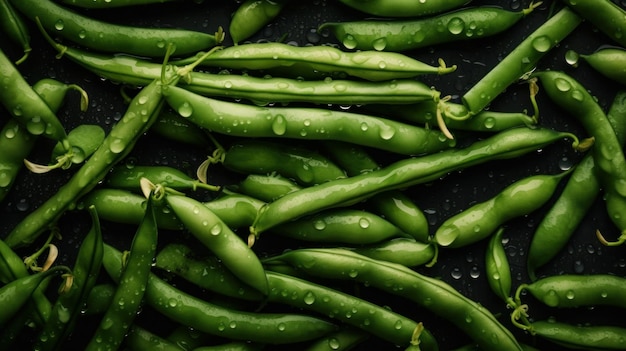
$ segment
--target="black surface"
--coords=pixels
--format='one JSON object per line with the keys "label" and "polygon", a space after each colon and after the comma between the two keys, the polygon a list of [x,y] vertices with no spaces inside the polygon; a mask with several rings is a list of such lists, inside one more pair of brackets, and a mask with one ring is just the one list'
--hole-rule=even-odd
{"label": "black surface", "polygon": [[[432,234],[445,219],[474,203],[489,198],[514,181],[531,174],[556,173],[574,164],[582,155],[571,150],[566,143],[557,143],[542,150],[514,160],[493,162],[452,174],[436,182],[407,189],[418,205],[428,214]],[[48,77],[80,85],[90,94],[90,104],[88,112],[78,112],[78,96],[72,93],[58,115],[68,130],[82,123],[99,123],[108,131],[126,109],[117,84],[105,81],[65,59],[56,59],[54,51],[42,39],[35,27],[31,26],[33,53],[19,68],[29,83],[34,84],[39,78]],[[456,100],[486,73],[520,41],[542,23],[550,14],[550,0],[505,33],[493,37],[412,51],[410,55],[434,65],[440,56],[449,64],[458,64],[458,70],[453,74],[437,77],[427,76],[422,79]],[[603,247],[593,234],[598,228],[609,238],[617,237],[618,231],[607,218],[602,199],[598,198],[582,224],[566,247],[554,260],[539,271],[538,275],[611,273],[626,277],[626,247]],[[501,317],[504,324],[512,330],[520,340],[546,350],[558,350],[555,346],[533,338],[512,326],[508,320],[509,311],[487,287],[484,270],[484,251],[487,244],[483,241],[463,249],[441,250],[438,263],[433,268],[419,268],[420,272],[443,279],[467,296],[479,302]],[[88,15],[108,21],[133,25],[173,26],[213,32],[219,24],[228,29],[228,19],[239,3],[232,1],[207,1],[200,5],[188,2],[153,5],[130,10],[84,11]],[[316,34],[314,29],[325,21],[356,19],[368,17],[333,1],[318,0],[310,2],[294,2],[285,7],[279,18],[252,39],[274,41],[286,34],[286,42],[298,45],[336,43],[333,38]],[[539,69],[562,69],[583,82],[606,110],[620,85],[592,71],[585,63],[574,69],[565,63],[564,54],[569,48],[586,54],[612,42],[587,23],[583,23],[564,41],[539,62]],[[23,171],[9,196],[0,205],[0,236],[5,236],[19,220],[53,194],[71,173],[59,172],[37,175]],[[196,166],[204,159],[206,151],[161,139],[149,133],[141,139],[127,161],[142,164],[171,165],[193,174]],[[396,310],[425,323],[439,341],[442,351],[466,344],[470,340],[446,321],[390,295],[362,288],[361,296]],[[505,237],[515,286],[527,281],[525,258],[531,236],[549,204],[544,209],[507,223]],[[74,252],[87,228],[86,214],[72,211],[60,220],[63,238],[58,244],[61,250],[60,263],[72,264]],[[539,318],[555,315],[573,322],[598,322],[626,325],[620,315],[600,308],[568,311],[542,309],[540,305],[532,304],[533,317]],[[541,100],[541,125],[585,136],[576,120],[558,109],[543,96]],[[530,108],[526,85],[513,85],[490,106],[498,111],[519,111]],[[126,247],[136,228],[104,222],[103,227],[106,241],[120,248]],[[166,333],[173,325],[145,307],[136,322]],[[80,324],[67,349],[79,349],[98,320],[88,320]],[[255,248],[261,256],[279,252],[291,243],[264,237]],[[519,9],[528,5],[526,1],[476,0],[471,5],[500,5],[507,9]],[[357,350],[397,349],[392,345],[374,338]],[[44,162],[50,142],[42,139],[30,159]],[[0,37],[1,48],[14,59],[20,56],[19,48]],[[160,235],[160,245],[180,238],[181,234],[167,232]],[[211,176],[217,181],[228,182],[227,172]],[[27,255],[33,248],[27,248],[19,251]]]}

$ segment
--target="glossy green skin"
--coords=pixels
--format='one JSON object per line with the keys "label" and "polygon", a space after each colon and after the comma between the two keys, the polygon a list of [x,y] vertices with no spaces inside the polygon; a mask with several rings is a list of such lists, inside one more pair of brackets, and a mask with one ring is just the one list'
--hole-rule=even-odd
{"label": "glossy green skin", "polygon": [[164,57],[169,44],[173,44],[176,48],[176,55],[186,55],[210,48],[218,44],[215,35],[189,30],[169,28],[149,28],[119,25],[98,20],[88,17],[50,0],[10,0],[13,5],[25,16],[34,21],[38,17],[45,30],[54,35],[60,36],[81,46],[103,52],[125,53],[132,55],[154,57]]}
{"label": "glossy green skin", "polygon": [[[600,192],[600,185],[594,168],[595,163],[591,152],[583,158],[575,167],[557,199],[546,213],[533,234],[527,254],[527,262],[529,275],[532,281],[536,279],[535,274],[536,269],[544,265],[557,255],[565,246],[569,239],[581,222]],[[626,123],[624,123],[626,116],[626,91],[621,91],[616,94],[607,116],[622,146],[626,140]]]}
{"label": "glossy green skin", "polygon": [[73,208],[78,200],[90,191],[104,178],[111,168],[128,154],[136,142],[149,128],[155,120],[163,103],[161,92],[161,85],[158,81],[154,81],[139,92],[131,102],[126,112],[121,119],[111,130],[100,147],[72,176],[54,195],[25,217],[8,235],[5,240],[10,247],[16,247],[28,245],[52,225],[67,210]]}
{"label": "glossy green skin", "polygon": [[[65,4],[81,8],[94,8],[99,9],[101,8],[105,9],[115,7],[123,7],[144,5],[162,3],[173,1],[176,0],[62,0],[61,2],[65,3]],[[200,2],[203,0],[198,0],[195,2]]]}
{"label": "glossy green skin", "polygon": [[130,327],[128,334],[125,337],[124,343],[127,348],[131,350],[148,350],[171,351],[181,351],[181,348],[177,344],[170,342],[166,339],[159,336],[135,324]]}
{"label": "glossy green skin", "polygon": [[194,179],[184,172],[176,168],[168,166],[147,166],[135,165],[131,167],[124,165],[120,165],[111,170],[107,176],[105,182],[107,186],[114,188],[140,191],[140,179],[146,178],[155,184],[160,184],[164,186],[178,190],[196,190],[200,184],[200,181]]}
{"label": "glossy green skin", "polygon": [[421,48],[449,42],[487,37],[503,32],[515,24],[525,16],[525,11],[508,11],[498,7],[490,6],[465,8],[430,17],[407,20],[386,21],[380,20],[367,20],[340,22],[330,22],[320,25],[319,31],[329,30],[347,49],[388,51],[397,52]]}
{"label": "glossy green skin", "polygon": [[23,167],[24,163],[24,159],[28,156],[33,149],[37,138],[26,130],[26,128],[13,119],[10,119],[0,131],[0,150],[4,150],[0,155],[0,200],[4,199],[12,187],[19,172]]}
{"label": "glossy green skin", "polygon": [[24,20],[18,12],[14,9],[9,0],[0,0],[0,28],[3,34],[14,42],[22,46],[25,55],[17,61],[19,63],[26,59],[32,49],[30,46],[30,33]]}
{"label": "glossy green skin", "polygon": [[65,101],[65,97],[70,90],[72,90],[72,86],[63,82],[50,78],[43,78],[35,83],[33,86],[33,90],[46,102],[52,111],[56,113],[61,108]]}
{"label": "glossy green skin", "polygon": [[[322,319],[298,314],[268,313],[250,312],[228,309],[195,297],[177,289],[159,278],[155,274],[151,274],[148,281],[144,298],[146,303],[160,313],[174,321],[206,333],[235,340],[248,340],[254,342],[273,344],[283,344],[299,342],[315,339],[335,330],[336,326]],[[105,268],[110,275],[119,275],[121,268],[121,253],[114,248],[105,244],[105,256],[103,262]]]}
{"label": "glossy green skin", "polygon": [[[42,135],[56,141],[64,141],[67,136],[64,128],[52,109],[48,105],[27,82],[15,66],[0,49],[0,101],[9,113],[20,123],[25,126],[29,132],[35,135]],[[65,142],[66,148],[69,148],[69,143]]]}
{"label": "glossy green skin", "polygon": [[591,0],[562,0],[567,6],[577,13],[583,18],[591,23],[608,37],[621,46],[626,46],[626,22],[623,20],[626,15],[626,10],[625,10],[609,0],[603,0],[599,1]]}
{"label": "glossy green skin", "polygon": [[[405,346],[409,344],[413,330],[418,326],[416,322],[399,314],[364,300],[328,287],[290,276],[268,271],[267,273],[271,288],[268,301],[276,303],[286,304],[298,308],[309,310],[338,320],[346,324],[359,328],[396,345]],[[424,332],[421,345],[424,350],[434,350],[438,349],[435,341],[428,333]]]}
{"label": "glossy green skin", "polygon": [[57,299],[49,317],[40,332],[35,344],[35,350],[58,350],[71,333],[75,324],[83,309],[84,304],[96,281],[101,269],[103,252],[103,246],[102,235],[96,209],[92,207],[88,209],[92,219],[92,227],[83,240],[78,250],[77,258],[72,269],[73,281],[70,290],[60,295]]}
{"label": "glossy green skin", "polygon": [[261,301],[264,297],[260,292],[247,285],[243,284],[241,280],[233,275],[215,256],[208,256],[201,261],[194,259],[196,255],[186,244],[170,243],[161,249],[156,256],[155,266],[160,269],[173,273],[203,288],[221,295],[232,297],[249,301]]}
{"label": "glossy green skin", "polygon": [[351,349],[356,346],[365,342],[370,338],[369,334],[356,328],[345,328],[345,329],[335,332],[312,343],[304,348],[304,351],[346,351]]}
{"label": "glossy green skin", "polygon": [[530,284],[525,284],[524,289],[537,299],[550,307],[569,308],[585,306],[606,305],[621,308],[626,308],[626,302],[623,297],[626,289],[626,278],[612,275],[602,274],[578,275],[565,274],[567,275],[550,276],[541,278]]}
{"label": "glossy green skin", "polygon": [[187,230],[221,260],[225,266],[244,282],[253,287],[263,294],[267,294],[269,289],[264,270],[255,252],[215,214],[200,202],[191,198],[179,195],[168,194],[165,201],[176,215]]}
{"label": "glossy green skin", "polygon": [[610,218],[620,231],[626,231],[626,217],[622,215],[626,209],[626,191],[623,184],[626,184],[626,161],[621,144],[603,109],[583,85],[567,74],[563,72],[544,71],[535,74],[539,79],[547,96],[561,108],[579,121],[589,136],[594,137],[594,144],[591,151],[594,157],[595,169],[601,186],[604,190],[606,206]]}
{"label": "glossy green skin", "polygon": [[145,214],[133,238],[130,249],[123,268],[119,276],[115,277],[118,285],[109,307],[105,312],[101,320],[85,350],[109,350],[118,348],[122,343],[141,306],[152,264],[156,254],[158,235],[158,230],[155,215],[154,206],[156,206],[154,195],[150,194],[147,202]]}
{"label": "glossy green skin", "polygon": [[[485,269],[487,281],[491,289],[500,299],[506,303],[513,302],[511,298],[511,285],[512,287],[511,271],[508,260],[508,255],[505,251],[502,241],[503,229],[499,229],[492,237],[489,241],[487,249],[485,253]],[[513,303],[511,306],[515,306]]]}
{"label": "glossy green skin", "polygon": [[0,314],[0,327],[4,327],[9,321],[11,321],[29,299],[31,295],[44,280],[58,274],[69,273],[70,271],[66,266],[54,266],[43,272],[32,274],[18,278],[0,287],[0,303],[3,307],[2,311]]}
{"label": "glossy green skin", "polygon": [[228,170],[244,174],[278,174],[284,177],[292,179],[304,186],[308,186],[346,177],[345,172],[328,158],[315,151],[303,147],[293,146],[287,146],[281,143],[256,140],[251,139],[239,141],[231,146],[225,153],[222,163]]}
{"label": "glossy green skin", "polygon": [[579,55],[581,58],[601,74],[622,84],[626,84],[626,50],[621,48],[602,48],[597,51],[587,55]]}
{"label": "glossy green skin", "polygon": [[180,143],[191,145],[197,147],[208,149],[211,145],[206,133],[206,132],[193,124],[188,122],[177,113],[168,108],[163,108],[157,120],[149,130],[167,139]]}
{"label": "glossy green skin", "polygon": [[554,175],[532,175],[517,181],[503,189],[499,194],[485,201],[476,204],[445,220],[439,227],[434,235],[434,239],[440,246],[452,248],[464,247],[486,238],[492,234],[501,226],[512,219],[528,214],[540,208],[551,198],[559,183],[566,173],[566,172]]}
{"label": "glossy green skin", "polygon": [[[533,118],[524,113],[519,112],[501,112],[489,110],[482,111],[472,116],[471,118],[458,120],[450,117],[455,117],[462,116],[468,112],[464,105],[447,102],[443,117],[445,125],[452,131],[457,130],[481,132],[497,132],[512,128],[524,126],[531,126],[537,123]],[[364,107],[366,112],[371,111],[379,116],[394,119],[398,119],[418,125],[426,124],[433,127],[437,126],[436,115],[437,103],[429,101],[425,101],[417,104],[399,105],[369,105]]]}
{"label": "glossy green skin", "polygon": [[350,7],[366,13],[372,15],[384,17],[413,17],[426,16],[451,10],[462,6],[471,1],[471,0],[428,1],[412,0],[402,0],[398,1],[388,0],[340,0],[340,2]]}
{"label": "glossy green skin", "polygon": [[352,245],[361,245],[377,243],[392,238],[409,236],[387,220],[370,212],[348,208],[339,208],[320,212],[315,214],[278,225],[269,231],[275,234],[299,240],[320,243],[334,243]]}
{"label": "glossy green skin", "polygon": [[454,288],[441,280],[422,275],[404,266],[382,261],[374,260],[347,250],[336,248],[328,249],[303,249],[293,250],[272,258],[269,262],[286,262],[301,271],[316,277],[334,279],[348,280],[361,282],[394,295],[399,295],[405,297],[456,325],[477,343],[484,350],[522,350],[509,330],[504,326],[484,307],[461,294]]}
{"label": "glossy green skin", "polygon": [[[403,231],[412,236],[417,240],[424,242],[428,242],[429,228],[427,220],[424,214],[421,210],[407,195],[400,191],[388,191],[373,196],[368,202],[376,212]],[[351,143],[331,142],[326,142],[324,145],[325,150],[335,161],[340,166],[344,169],[349,176],[353,176],[375,170],[380,168],[379,164],[363,149]]]}
{"label": "glossy green skin", "polygon": [[238,6],[230,21],[229,32],[235,45],[243,40],[247,39],[263,28],[266,24],[270,23],[275,17],[279,15],[283,7],[287,1],[285,0],[274,1],[270,0],[246,0]]}
{"label": "glossy green skin", "polygon": [[[334,78],[345,78],[349,76],[372,81],[381,81],[406,78],[412,78],[425,74],[443,74],[452,72],[456,68],[450,67],[445,68],[432,66],[399,53],[368,51],[348,52],[328,46],[317,46],[313,47],[297,46],[281,43],[251,43],[228,47],[214,53],[203,60],[201,65],[221,68],[252,71],[265,70],[288,69],[287,73],[289,77],[311,77],[330,76]],[[196,61],[204,53],[200,52],[189,58],[174,62],[176,64],[184,64]]]}
{"label": "glossy green skin", "polygon": [[271,174],[267,175],[250,174],[235,186],[236,191],[252,197],[264,202],[270,202],[286,194],[303,189],[301,187],[290,179],[280,176]]}
{"label": "glossy green skin", "polygon": [[530,34],[521,42],[505,57],[501,60],[482,78],[471,87],[462,97],[463,103],[472,114],[477,114],[514,82],[532,70],[540,59],[556,45],[567,36],[581,23],[582,19],[568,8],[563,8]]}
{"label": "glossy green skin", "polygon": [[362,246],[348,249],[362,255],[373,259],[386,261],[403,265],[407,267],[418,267],[430,262],[435,258],[435,246],[429,242],[429,244],[407,238],[394,238],[375,245]]}
{"label": "glossy green skin", "polygon": [[251,232],[256,235],[278,224],[331,207],[343,206],[363,200],[381,192],[403,188],[437,179],[451,172],[492,160],[518,157],[569,136],[568,134],[541,128],[535,129],[517,128],[498,133],[492,137],[476,142],[472,145],[463,149],[447,150],[434,154],[398,161],[382,169],[360,175],[328,182],[286,195],[260,209],[254,224],[251,228]]}
{"label": "glossy green skin", "polygon": [[117,286],[112,283],[107,282],[94,285],[86,299],[84,309],[85,307],[85,315],[103,315],[108,308],[112,300],[116,290]]}
{"label": "glossy green skin", "polygon": [[551,341],[559,345],[565,346],[572,349],[580,349],[594,351],[619,350],[623,350],[625,346],[626,329],[613,326],[577,326],[555,321],[534,321],[531,326],[531,332],[540,337]]}
{"label": "glossy green skin", "polygon": [[217,100],[194,93],[179,87],[169,87],[166,96],[168,104],[180,114],[199,126],[213,132],[232,136],[253,137],[266,137],[309,140],[333,140],[344,141],[406,155],[415,155],[440,151],[455,146],[455,140],[449,140],[441,131],[423,128],[377,117],[347,112],[317,108],[261,107]]}

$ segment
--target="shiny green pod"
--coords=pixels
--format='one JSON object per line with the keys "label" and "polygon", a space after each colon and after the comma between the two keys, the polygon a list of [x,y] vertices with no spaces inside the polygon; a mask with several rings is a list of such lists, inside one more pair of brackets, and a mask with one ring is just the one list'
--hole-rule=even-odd
{"label": "shiny green pod", "polygon": [[266,25],[272,21],[275,17],[279,15],[287,0],[246,0],[239,4],[231,18],[229,26],[229,33],[234,43],[237,44],[247,39],[262,29]]}
{"label": "shiny green pod", "polygon": [[416,17],[432,15],[438,13],[448,11],[463,6],[472,0],[427,1],[419,0],[339,0],[342,4],[370,15],[386,17]]}
{"label": "shiny green pod", "polygon": [[626,46],[626,21],[623,20],[626,15],[626,10],[610,0],[562,0],[563,3],[586,20],[591,23],[608,37],[616,43],[622,46]]}
{"label": "shiny green pod", "polygon": [[603,47],[590,54],[577,54],[573,52],[568,52],[568,54],[577,56],[588,64],[599,73],[606,77],[622,84],[626,84],[626,49],[619,47]]}

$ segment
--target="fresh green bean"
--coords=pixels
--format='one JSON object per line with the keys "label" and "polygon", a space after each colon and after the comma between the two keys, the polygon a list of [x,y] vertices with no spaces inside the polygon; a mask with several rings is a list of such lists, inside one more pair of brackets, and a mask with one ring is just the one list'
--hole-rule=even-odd
{"label": "fresh green bean", "polygon": [[207,136],[206,132],[193,124],[188,122],[177,113],[169,108],[163,108],[157,120],[149,130],[162,137],[176,142],[206,149],[211,145]]}
{"label": "fresh green bean", "polygon": [[291,180],[282,176],[273,174],[265,175],[250,174],[236,185],[228,188],[238,192],[265,202],[270,202],[286,194],[303,189],[302,187]]}
{"label": "fresh green bean", "polygon": [[400,237],[391,239],[377,244],[361,246],[354,248],[346,248],[360,254],[373,259],[391,262],[409,267],[415,267],[424,265],[432,262],[436,255],[436,246],[432,243],[426,243],[407,238]]}
{"label": "fresh green bean", "polygon": [[597,1],[591,0],[563,0],[562,2],[586,20],[593,24],[596,28],[603,32],[606,36],[621,46],[626,46],[626,23],[622,20],[626,14],[626,10],[609,0],[601,0]]}
{"label": "fresh green bean", "polygon": [[322,338],[308,345],[304,350],[307,351],[347,351],[358,345],[362,344],[370,338],[369,334],[357,328],[349,327],[350,328],[345,328]]}
{"label": "fresh green bean", "polygon": [[606,77],[622,84],[626,84],[626,49],[619,47],[602,47],[597,50],[589,54],[579,54],[572,50],[566,51],[566,59],[569,64],[576,66],[579,64],[579,59],[583,60],[599,73]]}
{"label": "fresh green bean", "polygon": [[343,4],[368,14],[383,17],[417,17],[430,15],[443,12],[457,8],[462,6],[469,2],[469,0],[454,0],[442,2],[434,1],[404,0],[376,0],[372,1],[352,0],[338,0]]}
{"label": "fresh green bean", "polygon": [[211,48],[220,43],[222,39],[222,34],[219,30],[213,35],[206,33],[182,29],[166,28],[148,28],[119,25],[94,19],[49,0],[10,0],[17,10],[33,21],[39,21],[45,30],[52,32],[84,47],[98,51],[124,53],[132,55],[154,57],[165,57],[168,46],[173,45],[177,55],[186,55]]}
{"label": "fresh green bean", "polygon": [[[280,43],[251,43],[227,47],[202,61],[201,65],[222,68],[253,71],[273,69],[289,69],[290,77],[324,76],[330,76],[334,78],[343,78],[350,76],[372,81],[380,81],[415,77],[424,74],[446,74],[456,71],[456,65],[447,67],[443,61],[439,60],[439,66],[433,66],[399,53],[369,51],[347,52],[328,46],[301,47]],[[184,64],[196,61],[203,53],[201,52],[189,58],[174,62],[176,64]]]}
{"label": "fresh green bean", "polygon": [[328,30],[341,42],[346,49],[388,51],[399,52],[422,48],[444,43],[488,37],[504,32],[533,11],[541,2],[530,4],[528,8],[520,11],[509,11],[502,8],[491,6],[483,6],[464,8],[434,16],[405,20],[364,20],[323,23],[317,30],[321,32]]}
{"label": "fresh green bean", "polygon": [[251,235],[257,236],[264,231],[278,224],[327,208],[346,205],[368,198],[377,193],[394,189],[399,189],[440,178],[453,170],[465,168],[491,160],[517,157],[567,137],[577,138],[571,134],[543,128],[532,129],[524,128],[516,128],[498,133],[491,137],[474,143],[466,148],[449,150],[429,155],[398,161],[382,169],[353,177],[328,182],[287,195],[261,208],[254,223],[251,227]]}
{"label": "fresh green bean", "polygon": [[241,341],[233,341],[218,345],[206,346],[199,347],[192,350],[195,351],[257,351],[265,349],[265,344],[252,343]]}
{"label": "fresh green bean", "polygon": [[[199,331],[236,340],[248,340],[254,342],[273,344],[285,344],[316,339],[336,329],[336,326],[322,319],[300,314],[248,312],[229,309],[216,305],[188,294],[159,279],[155,274],[150,274],[144,297],[147,304],[166,317],[174,321],[194,328]],[[122,268],[121,253],[114,248],[105,244],[105,253],[103,264],[108,273],[114,276],[119,275]]]}
{"label": "fresh green bean", "polygon": [[599,350],[623,350],[625,345],[624,341],[626,337],[626,329],[621,327],[613,326],[587,325],[581,326],[550,320],[539,320],[533,322],[530,327],[530,331],[532,334],[551,341],[558,345],[564,346],[570,349]]}
{"label": "fresh green bean", "polygon": [[0,0],[0,26],[4,35],[16,43],[22,46],[24,55],[14,63],[18,65],[26,60],[32,50],[30,43],[30,34],[27,26],[24,20],[11,4],[9,0]]}
{"label": "fresh green bean", "polygon": [[316,108],[260,107],[218,100],[202,96],[179,87],[170,87],[166,94],[167,103],[182,116],[203,128],[217,133],[235,136],[316,140],[332,140],[347,141],[362,145],[407,155],[414,155],[435,152],[455,146],[455,140],[449,140],[441,131],[422,128],[377,117],[347,112]]}
{"label": "fresh green bean", "polygon": [[511,271],[507,254],[502,243],[502,236],[505,230],[501,227],[492,237],[489,241],[487,249],[485,253],[485,270],[488,283],[494,294],[511,307],[515,307],[516,304],[511,295],[512,284]]}
{"label": "fresh green bean", "polygon": [[504,58],[462,96],[462,100],[472,114],[476,114],[481,111],[510,85],[534,69],[540,59],[556,45],[567,36],[578,26],[582,19],[568,8],[563,8],[554,15],[524,39]]}
{"label": "fresh green bean", "polygon": [[203,189],[211,191],[218,191],[219,187],[203,183],[198,180],[191,177],[184,172],[176,168],[169,166],[150,166],[134,165],[132,166],[120,165],[115,167],[107,174],[105,182],[107,186],[114,188],[138,191],[140,190],[140,179],[145,178],[156,184],[161,184],[166,187],[178,190],[190,190],[195,191],[199,189]]}
{"label": "fresh green bean", "polygon": [[149,350],[172,351],[179,351],[186,350],[173,343],[136,324],[133,324],[129,329],[128,333],[125,337],[124,342],[125,347],[132,351]]}
{"label": "fresh green bean", "polygon": [[93,286],[86,299],[84,309],[83,311],[87,316],[104,314],[109,307],[115,293],[116,287],[113,283],[105,282],[107,283],[100,283]]}
{"label": "fresh green bean", "polygon": [[328,248],[330,249],[304,249],[292,250],[266,260],[268,264],[272,262],[287,263],[295,268],[315,277],[358,281],[392,294],[405,297],[451,322],[473,339],[484,350],[522,350],[512,333],[496,319],[494,315],[484,307],[464,296],[451,286],[441,280],[422,275],[404,266],[372,259],[347,250]]}
{"label": "fresh green bean", "polygon": [[256,33],[278,16],[284,6],[289,1],[285,0],[271,1],[273,0],[244,0],[238,7],[232,16],[229,27],[229,32],[235,45],[247,39]]}

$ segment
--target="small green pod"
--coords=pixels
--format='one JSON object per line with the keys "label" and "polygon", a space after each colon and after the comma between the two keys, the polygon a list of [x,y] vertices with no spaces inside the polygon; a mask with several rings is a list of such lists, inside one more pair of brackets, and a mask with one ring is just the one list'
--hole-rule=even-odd
{"label": "small green pod", "polygon": [[252,224],[258,211],[265,203],[262,201],[253,197],[242,194],[233,193],[229,193],[203,203],[204,205],[212,211],[230,228],[247,228]]}
{"label": "small green pod", "polygon": [[569,55],[577,55],[598,72],[606,77],[622,84],[626,84],[626,49],[618,47],[603,47],[590,54],[577,54],[572,52],[568,52]]}
{"label": "small green pod", "polygon": [[21,15],[14,9],[9,0],[0,0],[0,27],[5,36],[14,42],[22,46],[24,55],[14,63],[19,64],[24,62],[27,58],[32,50],[30,43],[30,34],[27,26]]}
{"label": "small green pod", "polygon": [[218,187],[203,183],[198,180],[191,177],[184,172],[176,168],[168,166],[145,166],[137,165],[129,166],[121,165],[112,169],[107,175],[105,183],[109,187],[136,191],[140,190],[140,179],[145,178],[154,184],[160,184],[164,186],[178,190],[191,190],[204,189],[212,191],[216,191],[220,188]]}
{"label": "small green pod", "polygon": [[313,215],[284,223],[275,227],[270,231],[278,235],[300,240],[321,243],[326,242],[361,245],[377,243],[387,239],[398,237],[410,237],[387,220],[370,212],[345,208],[324,211]]}
{"label": "small green pod", "polygon": [[417,17],[431,15],[451,10],[463,6],[471,0],[451,0],[443,2],[441,1],[403,0],[371,0],[367,1],[359,0],[340,0],[341,3],[354,9],[358,10],[367,14],[384,17]]}
{"label": "small green pod", "polygon": [[503,301],[511,306],[515,306],[511,297],[511,288],[512,284],[511,271],[509,264],[507,255],[502,244],[502,236],[504,232],[504,229],[500,228],[490,240],[485,255],[485,269],[487,281],[492,291]]}
{"label": "small green pod", "polygon": [[347,249],[362,255],[373,259],[391,262],[408,267],[416,267],[424,265],[432,261],[436,255],[436,248],[434,244],[417,241],[411,238],[401,238],[393,238],[376,244]]}
{"label": "small green pod", "polygon": [[[69,153],[71,155],[71,164],[79,164],[83,162],[95,152],[105,139],[105,131],[101,126],[93,124],[82,124],[68,132],[67,139],[71,146]],[[63,149],[63,144],[59,142],[55,146],[52,151],[52,160],[56,160],[61,157],[68,154],[68,152]]]}
{"label": "small green pod", "polygon": [[242,41],[247,39],[256,33],[278,16],[284,6],[289,1],[283,0],[246,0],[239,5],[231,19],[229,27],[229,32],[234,44],[238,44]]}
{"label": "small green pod", "polygon": [[605,274],[594,274],[582,275],[564,274],[566,275],[550,276],[541,278],[529,284],[525,284],[519,287],[528,292],[537,299],[546,305],[552,307],[566,308],[598,306],[602,305],[622,308],[626,308],[626,300],[623,298],[626,290],[626,278],[618,276]]}
{"label": "small green pod", "polygon": [[533,175],[519,180],[508,186],[497,195],[485,201],[480,202],[445,220],[439,227],[434,235],[434,239],[440,246],[452,248],[463,247],[484,239],[494,233],[496,229],[510,220],[530,213],[538,209],[551,198],[560,181],[568,172],[563,172],[555,175]]}
{"label": "small green pod", "polygon": [[234,187],[236,191],[252,197],[264,202],[270,202],[286,194],[302,189],[303,188],[290,179],[276,175],[266,175],[250,174]]}
{"label": "small green pod", "polygon": [[48,105],[52,111],[58,111],[65,101],[65,97],[69,91],[73,90],[78,92],[80,95],[80,110],[83,112],[87,110],[89,101],[87,92],[79,86],[75,84],[69,84],[50,78],[44,78],[34,83],[33,88],[44,100]]}
{"label": "small green pod", "polygon": [[168,194],[165,198],[167,204],[190,232],[196,238],[210,250],[240,279],[264,294],[268,294],[269,288],[262,264],[254,251],[218,217],[209,209],[201,203],[194,199],[179,195]]}
{"label": "small green pod", "polygon": [[559,345],[564,346],[570,349],[578,349],[594,351],[617,350],[623,350],[626,346],[626,328],[614,326],[598,325],[588,325],[582,326],[551,320],[541,320],[531,323],[530,332],[534,335],[551,341]]}
{"label": "small green pod", "polygon": [[327,181],[346,177],[345,172],[328,158],[315,151],[302,147],[273,142],[254,140],[243,140],[234,144],[225,152],[221,163],[229,170],[244,174],[278,174],[284,177],[293,179],[298,183],[304,186],[319,184]]}
{"label": "small green pod", "polygon": [[593,25],[616,43],[622,46],[626,46],[626,21],[623,20],[626,15],[626,10],[610,0],[563,0],[561,1],[583,18]]}
{"label": "small green pod", "polygon": [[435,16],[406,20],[366,20],[323,23],[317,30],[321,32],[328,30],[349,50],[370,50],[400,52],[451,42],[488,37],[504,32],[534,10],[535,5],[531,4],[529,8],[519,11],[509,11],[499,7],[491,6],[484,6],[459,9]]}

